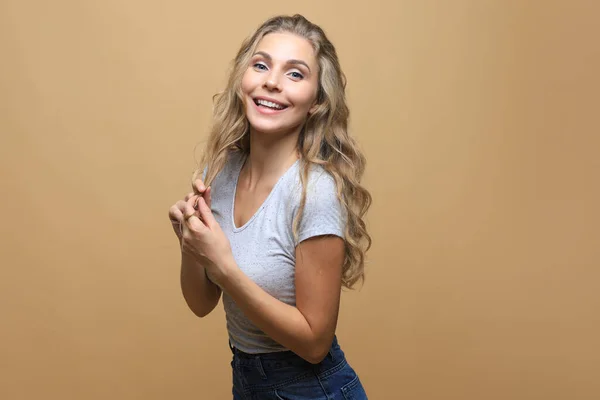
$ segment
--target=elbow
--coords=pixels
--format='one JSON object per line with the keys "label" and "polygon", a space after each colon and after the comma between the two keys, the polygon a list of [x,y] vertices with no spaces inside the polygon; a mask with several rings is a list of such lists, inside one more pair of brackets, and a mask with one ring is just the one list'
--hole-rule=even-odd
{"label": "elbow", "polygon": [[188,305],[190,309],[197,317],[202,318],[206,317],[207,316],[213,311],[217,304],[217,302],[211,304],[207,304],[203,303],[194,305],[190,304],[188,304]]}
{"label": "elbow", "polygon": [[186,297],[186,302],[188,306],[188,307],[192,312],[193,314],[199,318],[203,318],[210,314],[214,308],[215,308],[216,304],[212,305],[212,304],[208,305],[203,303],[198,303],[189,301],[188,302]]}
{"label": "elbow", "polygon": [[321,363],[325,358],[327,354],[328,353],[323,353],[325,354],[320,354],[312,355],[306,358],[305,359],[305,360],[314,365],[317,365]]}
{"label": "elbow", "polygon": [[335,331],[329,332],[319,332],[321,333],[314,332],[312,337],[310,341],[304,342],[307,344],[307,348],[305,348],[303,354],[301,357],[308,362],[312,364],[319,364],[329,355],[333,341],[335,336]]}
{"label": "elbow", "polygon": [[324,360],[328,353],[328,351],[324,351],[326,352],[313,352],[306,357],[305,356],[305,360],[314,365],[319,364]]}
{"label": "elbow", "polygon": [[201,318],[205,317],[212,312],[219,302],[221,293],[217,290],[212,297],[206,297],[202,298],[195,296],[186,295],[184,291],[184,299],[188,307],[197,317]]}
{"label": "elbow", "polygon": [[325,345],[321,344],[316,345],[312,346],[303,358],[307,361],[312,364],[318,364],[322,362],[329,353],[331,343]]}
{"label": "elbow", "polygon": [[192,312],[199,318],[203,318],[207,316],[210,312],[210,310],[196,310],[192,309]]}

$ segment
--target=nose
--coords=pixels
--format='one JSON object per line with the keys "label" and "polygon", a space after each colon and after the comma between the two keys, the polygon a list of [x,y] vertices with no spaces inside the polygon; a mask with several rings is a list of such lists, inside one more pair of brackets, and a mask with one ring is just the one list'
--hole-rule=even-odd
{"label": "nose", "polygon": [[272,73],[265,77],[266,78],[263,86],[270,91],[279,91],[281,90],[278,77],[274,74]]}

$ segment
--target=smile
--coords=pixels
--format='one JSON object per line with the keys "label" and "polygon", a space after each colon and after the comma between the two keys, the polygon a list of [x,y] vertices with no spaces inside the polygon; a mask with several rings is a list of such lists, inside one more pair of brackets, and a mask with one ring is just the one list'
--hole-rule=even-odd
{"label": "smile", "polygon": [[255,100],[254,98],[254,103],[256,104],[259,109],[264,108],[272,110],[283,110],[287,108],[287,106],[283,104],[276,102],[260,98],[256,98]]}

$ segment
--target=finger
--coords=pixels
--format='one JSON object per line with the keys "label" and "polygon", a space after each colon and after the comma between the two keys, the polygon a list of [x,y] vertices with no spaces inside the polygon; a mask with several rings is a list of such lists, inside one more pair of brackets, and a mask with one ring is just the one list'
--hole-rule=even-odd
{"label": "finger", "polygon": [[184,219],[188,220],[191,216],[195,215],[198,216],[197,212],[194,208],[194,205],[196,201],[196,196],[195,196],[191,198],[184,204],[182,212]]}
{"label": "finger", "polygon": [[169,209],[169,219],[174,223],[181,223],[181,222],[183,218],[183,214],[179,208],[175,205]]}
{"label": "finger", "polygon": [[198,202],[199,198],[203,197],[199,195],[198,195],[194,197],[193,202],[193,208],[196,210],[198,210]]}
{"label": "finger", "polygon": [[203,233],[207,228],[204,224],[195,213],[185,220],[185,222],[184,226],[185,226],[190,230],[196,233]]}
{"label": "finger", "polygon": [[215,220],[213,215],[204,198],[200,197],[198,201],[198,206],[199,204],[198,210],[201,219],[208,227],[212,227],[216,224],[216,220]]}
{"label": "finger", "polygon": [[184,240],[185,241],[189,240],[191,235],[191,229],[187,222],[188,221],[184,219],[183,223],[181,225],[181,231],[182,237]]}
{"label": "finger", "polygon": [[207,205],[209,208],[210,210],[212,201],[211,196],[212,191],[210,185],[206,190],[203,196]]}
{"label": "finger", "polygon": [[196,179],[193,184],[193,188],[195,193],[200,195],[204,193],[206,189],[205,185],[204,184],[201,179]]}
{"label": "finger", "polygon": [[187,228],[200,234],[206,228],[197,210],[195,210],[193,206],[199,197],[195,196],[187,201],[185,205],[185,209],[183,213],[186,227]]}
{"label": "finger", "polygon": [[181,200],[176,203],[177,208],[183,213],[184,213],[186,208],[186,204],[192,199],[195,197],[193,195],[193,197],[187,200]]}
{"label": "finger", "polygon": [[189,200],[192,196],[197,195],[193,192],[191,192],[187,194],[184,199],[185,201]]}

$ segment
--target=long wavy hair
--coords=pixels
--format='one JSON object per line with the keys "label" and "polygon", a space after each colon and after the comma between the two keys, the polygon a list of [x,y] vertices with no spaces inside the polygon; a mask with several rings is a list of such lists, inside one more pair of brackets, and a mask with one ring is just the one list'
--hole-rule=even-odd
{"label": "long wavy hair", "polygon": [[319,83],[316,110],[309,115],[299,135],[297,147],[301,157],[300,177],[303,189],[299,211],[293,221],[293,231],[296,238],[306,199],[306,186],[311,165],[321,165],[335,180],[338,197],[346,213],[345,242],[345,255],[342,277],[342,286],[351,289],[357,281],[364,281],[365,254],[371,246],[371,238],[367,231],[363,218],[371,203],[371,195],[360,183],[365,167],[365,158],[354,139],[348,133],[349,110],[345,98],[346,78],[341,69],[336,50],[321,28],[300,15],[272,17],[265,22],[244,41],[233,62],[226,89],[213,97],[213,125],[199,167],[191,178],[196,179],[206,170],[204,182],[207,188],[224,166],[230,154],[234,152],[249,153],[249,123],[245,114],[245,100],[241,90],[242,78],[261,39],[269,33],[292,33],[308,40],[314,48],[319,67]]}

